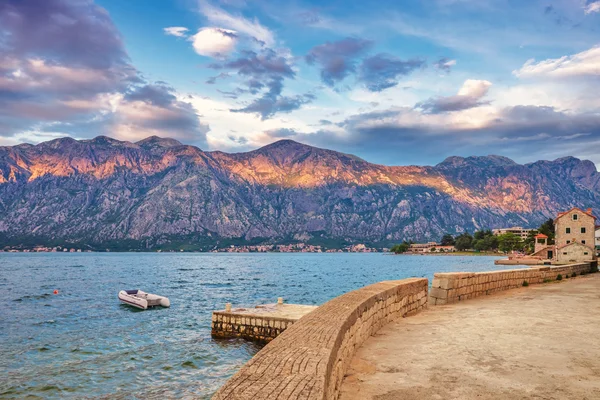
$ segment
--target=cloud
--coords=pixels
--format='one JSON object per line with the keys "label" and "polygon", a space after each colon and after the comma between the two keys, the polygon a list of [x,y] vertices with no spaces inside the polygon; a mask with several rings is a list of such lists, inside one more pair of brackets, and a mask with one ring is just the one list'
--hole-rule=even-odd
{"label": "cloud", "polygon": [[228,13],[222,9],[212,5],[206,1],[200,1],[200,11],[207,19],[211,23],[218,26],[223,26],[232,30],[246,35],[257,40],[268,47],[273,47],[275,43],[275,39],[274,35],[270,30],[259,23],[256,19],[252,21],[249,20],[240,15],[236,16]]}
{"label": "cloud", "polygon": [[470,79],[465,81],[458,94],[453,96],[433,98],[417,104],[416,108],[423,110],[424,112],[433,114],[465,110],[481,106],[489,103],[480,100],[487,94],[492,82],[481,80],[472,80]]}
{"label": "cloud", "polygon": [[348,38],[334,42],[329,42],[313,47],[305,57],[306,60],[310,65],[317,64],[321,67],[321,79],[328,86],[333,87],[337,82],[341,81],[351,73],[354,73],[356,69],[356,59],[372,46],[373,42],[368,40],[353,38]]}
{"label": "cloud", "polygon": [[208,27],[199,29],[197,33],[189,39],[192,41],[193,47],[197,54],[204,56],[216,58],[225,57],[234,50],[238,36],[235,31],[220,28]]}
{"label": "cloud", "polygon": [[365,84],[368,90],[378,92],[397,85],[399,77],[405,76],[417,69],[422,67],[426,64],[423,60],[415,59],[404,61],[388,54],[381,53],[363,60],[359,70],[358,80]]}
{"label": "cloud", "polygon": [[123,138],[161,129],[167,132],[204,143],[208,127],[201,124],[195,111],[189,104],[179,99],[174,90],[165,84],[149,84],[142,79],[126,53],[120,34],[105,10],[89,1],[69,0],[47,0],[33,5],[29,2],[8,0],[0,2],[0,114],[0,136],[42,138],[51,135],[71,134],[79,138],[104,133]]}
{"label": "cloud", "polygon": [[180,37],[187,37],[187,33],[189,29],[185,27],[165,27],[167,28],[163,28],[164,33],[171,36]]}
{"label": "cloud", "polygon": [[268,93],[263,96],[253,101],[247,106],[240,109],[232,109],[231,112],[255,113],[260,115],[263,120],[271,117],[277,113],[288,113],[298,109],[302,106],[311,102],[315,99],[315,96],[311,94],[307,94],[292,96],[274,96]]}
{"label": "cloud", "polygon": [[241,52],[240,57],[224,62],[212,64],[208,67],[219,70],[226,69],[237,71],[238,76],[245,78],[244,89],[239,88],[232,95],[236,96],[245,92],[252,94],[262,94],[246,106],[238,109],[232,109],[233,112],[252,113],[259,114],[262,119],[267,119],[280,112],[290,112],[314,100],[314,95],[310,94],[291,96],[282,96],[284,79],[295,79],[295,74],[289,59],[270,49],[264,49],[259,52],[246,50]]}
{"label": "cloud", "polygon": [[118,132],[120,136],[130,139],[139,139],[158,134],[193,143],[203,147],[207,147],[206,134],[209,130],[208,125],[200,123],[196,110],[192,105],[178,98],[174,89],[163,83],[141,85],[125,94],[115,111],[110,117],[112,119],[109,124],[111,130]]}
{"label": "cloud", "polygon": [[596,12],[600,13],[600,1],[595,1],[588,4],[584,7],[584,13],[587,14],[596,13]]}
{"label": "cloud", "polygon": [[[502,154],[525,161],[572,155],[598,158],[588,143],[600,143],[600,115],[593,113],[570,113],[558,111],[552,107],[516,106],[492,110],[480,121],[472,122],[472,109],[454,114],[424,114],[413,108],[399,107],[352,115],[341,123],[341,131],[330,129],[296,135],[294,139],[317,146],[324,146],[353,154],[382,163],[397,165],[404,165],[412,163],[427,164],[451,155],[489,154],[491,147],[495,146]],[[413,148],[419,145],[419,152],[397,150]]]}
{"label": "cloud", "polygon": [[528,60],[521,69],[513,71],[514,75],[520,78],[567,78],[591,76],[600,76],[600,45],[587,50],[570,56],[565,56],[555,59],[549,59],[542,61],[536,63],[534,59]]}
{"label": "cloud", "polygon": [[456,60],[451,59],[444,57],[443,57],[433,64],[434,68],[445,72],[448,73],[450,72],[452,67],[456,65]]}
{"label": "cloud", "polygon": [[89,1],[49,0],[34,4],[19,0],[3,0],[0,4],[0,41],[2,48],[0,58],[4,60],[34,55],[43,58],[54,58],[62,64],[75,68],[107,69],[112,67],[128,65],[129,61],[120,35],[106,11]]}
{"label": "cloud", "polygon": [[215,76],[208,78],[206,82],[204,83],[209,84],[215,84],[218,78],[219,79],[224,79],[230,77],[230,74],[228,73],[223,72]]}

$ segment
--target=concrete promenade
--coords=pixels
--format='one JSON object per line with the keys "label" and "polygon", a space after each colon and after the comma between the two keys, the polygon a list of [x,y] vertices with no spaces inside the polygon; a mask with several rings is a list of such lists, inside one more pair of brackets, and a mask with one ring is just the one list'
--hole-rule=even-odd
{"label": "concrete promenade", "polygon": [[379,400],[406,399],[416,400],[453,399],[469,400],[530,399],[585,400],[600,399],[600,273],[565,280],[520,288],[449,305],[435,306],[415,316],[390,323],[366,341],[354,355],[341,388],[341,400],[375,399]]}

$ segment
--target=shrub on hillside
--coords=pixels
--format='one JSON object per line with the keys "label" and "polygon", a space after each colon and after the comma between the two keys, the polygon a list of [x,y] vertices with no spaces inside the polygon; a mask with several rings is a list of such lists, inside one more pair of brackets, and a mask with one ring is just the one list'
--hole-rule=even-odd
{"label": "shrub on hillside", "polygon": [[562,274],[558,274],[556,280],[560,281],[560,280],[564,279],[563,278]]}
{"label": "shrub on hillside", "polygon": [[522,284],[523,288],[524,287],[530,286],[529,285],[528,281],[524,280]]}

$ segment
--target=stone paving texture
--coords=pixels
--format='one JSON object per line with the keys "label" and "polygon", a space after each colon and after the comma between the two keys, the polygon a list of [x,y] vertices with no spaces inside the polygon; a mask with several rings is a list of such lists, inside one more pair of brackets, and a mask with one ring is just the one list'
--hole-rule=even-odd
{"label": "stone paving texture", "polygon": [[391,321],[414,314],[427,307],[427,298],[428,280],[423,278],[412,278],[399,281],[389,281],[381,282],[347,293],[330,301],[303,317],[266,346],[258,353],[214,395],[213,399],[220,400],[305,399],[326,400],[338,398],[342,380],[356,349],[375,332]]}
{"label": "stone paving texture", "polygon": [[600,273],[560,281],[520,288],[463,302],[433,307],[413,317],[391,323],[367,340],[354,356],[341,389],[341,400],[443,399],[478,400],[591,400],[600,399]]}

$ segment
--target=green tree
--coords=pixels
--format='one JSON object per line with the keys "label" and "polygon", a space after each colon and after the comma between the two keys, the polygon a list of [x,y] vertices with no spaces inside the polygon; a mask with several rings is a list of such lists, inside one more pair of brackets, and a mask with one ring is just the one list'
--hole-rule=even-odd
{"label": "green tree", "polygon": [[447,233],[448,234],[444,234],[440,242],[442,246],[451,246],[455,244],[455,240],[453,236],[451,234]]}
{"label": "green tree", "polygon": [[538,229],[538,232],[544,234],[549,237],[547,243],[550,245],[555,243],[555,233],[554,220],[550,218],[550,219],[546,220]]}
{"label": "green tree", "polygon": [[485,236],[485,231],[481,230],[482,231],[476,231],[473,236],[474,240],[479,241],[477,240],[482,240],[484,239],[486,235]]}
{"label": "green tree", "polygon": [[473,237],[467,232],[466,232],[456,237],[455,242],[455,246],[457,250],[462,251],[469,249],[471,249],[473,244]]}
{"label": "green tree", "polygon": [[396,254],[399,254],[404,253],[408,250],[410,246],[407,242],[402,242],[404,243],[394,245],[390,250]]}
{"label": "green tree", "polygon": [[512,233],[509,232],[498,236],[499,249],[505,253],[510,251],[517,250],[521,250],[523,247],[523,243],[520,237]]}

